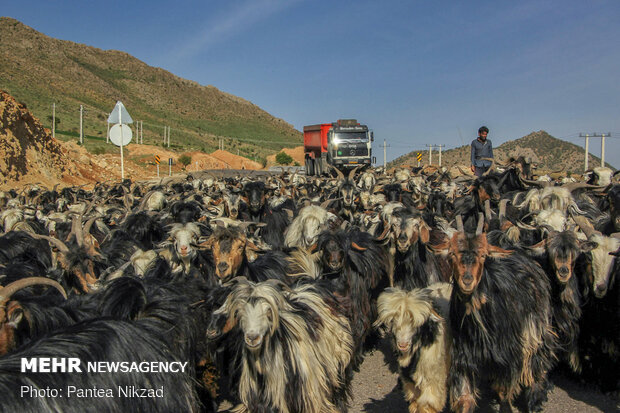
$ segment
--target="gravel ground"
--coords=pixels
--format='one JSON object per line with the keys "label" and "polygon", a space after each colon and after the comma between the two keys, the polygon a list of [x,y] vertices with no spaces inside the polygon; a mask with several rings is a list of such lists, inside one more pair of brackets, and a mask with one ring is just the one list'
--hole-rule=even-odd
{"label": "gravel ground", "polygon": [[[355,375],[353,383],[353,391],[354,395],[349,412],[385,413],[390,412],[407,412],[407,406],[397,383],[397,364],[388,340],[384,340],[379,349],[372,354],[367,355],[359,372]],[[611,398],[592,388],[587,388],[561,375],[555,375],[551,378],[555,386],[549,394],[549,399],[544,406],[544,412],[555,413],[589,413],[602,412],[607,413],[620,412],[620,406]],[[478,412],[498,412],[497,405],[486,398],[479,402]]]}
{"label": "gravel ground", "polygon": [[[379,349],[367,355],[359,372],[355,374],[353,382],[353,399],[350,404],[349,413],[363,412],[370,413],[407,413],[407,405],[397,384],[397,364],[390,347],[390,342],[386,339],[381,342]],[[620,406],[612,398],[605,395],[593,388],[588,388],[560,375],[553,375],[552,380],[555,386],[549,394],[549,398],[544,407],[544,413],[620,413]],[[485,413],[498,412],[498,406],[487,397],[483,397],[476,412]],[[220,412],[228,412],[231,405],[227,401],[220,405]],[[446,407],[443,412],[450,412]]]}

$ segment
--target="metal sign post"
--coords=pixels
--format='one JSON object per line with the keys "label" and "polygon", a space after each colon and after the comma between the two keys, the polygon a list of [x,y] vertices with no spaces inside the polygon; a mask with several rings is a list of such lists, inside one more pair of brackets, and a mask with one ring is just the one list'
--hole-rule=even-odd
{"label": "metal sign post", "polygon": [[161,159],[159,155],[155,155],[155,161],[157,168],[157,176],[159,179],[160,175],[159,169],[160,161]]}
{"label": "metal sign post", "polygon": [[123,146],[129,144],[132,138],[132,129],[126,125],[133,123],[132,119],[122,103],[123,102],[118,101],[115,107],[108,117],[108,122],[116,124],[110,129],[110,140],[116,145],[120,147],[121,163],[121,178],[125,180],[124,171],[124,161]]}

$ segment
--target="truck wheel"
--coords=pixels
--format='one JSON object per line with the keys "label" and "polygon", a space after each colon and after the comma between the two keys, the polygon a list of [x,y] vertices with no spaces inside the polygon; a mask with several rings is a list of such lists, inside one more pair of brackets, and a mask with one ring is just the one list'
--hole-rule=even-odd
{"label": "truck wheel", "polygon": [[315,162],[315,167],[316,175],[320,177],[321,175],[322,177],[323,169],[323,164],[322,159],[317,159]]}
{"label": "truck wheel", "polygon": [[312,158],[306,158],[306,175],[309,176],[313,176],[314,174],[314,162]]}

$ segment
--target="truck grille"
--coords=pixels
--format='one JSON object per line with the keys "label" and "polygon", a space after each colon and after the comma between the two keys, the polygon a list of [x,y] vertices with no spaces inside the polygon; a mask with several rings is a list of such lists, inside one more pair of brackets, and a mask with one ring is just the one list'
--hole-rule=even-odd
{"label": "truck grille", "polygon": [[347,144],[343,144],[338,147],[338,157],[363,156],[368,156],[368,148],[364,145]]}

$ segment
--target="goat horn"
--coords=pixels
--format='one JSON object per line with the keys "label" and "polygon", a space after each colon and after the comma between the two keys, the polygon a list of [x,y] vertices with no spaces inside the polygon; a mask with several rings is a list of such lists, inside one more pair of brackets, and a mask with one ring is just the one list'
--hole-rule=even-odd
{"label": "goat horn", "polygon": [[13,294],[22,289],[30,286],[37,285],[47,285],[51,286],[55,288],[62,294],[65,299],[67,299],[67,295],[63,287],[56,281],[48,278],[42,277],[27,277],[13,282],[4,287],[0,288],[0,302],[6,302]]}
{"label": "goat horn", "polygon": [[506,209],[508,201],[508,199],[503,199],[500,201],[499,208],[499,215],[500,221],[503,220],[506,214]]}
{"label": "goat horn", "polygon": [[43,239],[55,245],[61,252],[65,254],[69,252],[69,249],[64,242],[63,242],[59,239],[49,236],[37,234],[31,234],[32,237],[38,239]]}
{"label": "goat horn", "polygon": [[491,209],[490,200],[488,199],[484,202],[485,216],[486,220],[489,221],[492,219],[492,213]]}
{"label": "goat horn", "polygon": [[491,164],[487,170],[483,174],[483,176],[486,176],[495,169],[495,159],[493,158],[481,158],[479,159],[491,161]]}
{"label": "goat horn", "polygon": [[595,190],[596,189],[601,190],[599,189],[606,188],[606,186],[602,186],[592,185],[586,183],[580,182],[576,182],[574,183],[569,183],[562,185],[562,188],[565,188],[572,192],[578,189],[581,189],[586,188]]}
{"label": "goat horn", "polygon": [[359,251],[363,251],[367,250],[367,248],[359,246],[356,242],[352,242],[351,245],[354,249]]}
{"label": "goat horn", "polygon": [[351,170],[348,176],[348,180],[351,181],[353,181],[356,173],[358,169],[362,167],[362,165],[360,165]]}
{"label": "goat horn", "polygon": [[81,225],[81,221],[80,217],[76,216],[75,215],[72,219],[72,226],[71,233],[75,235],[77,243],[81,248],[84,244],[84,237],[83,230]]}
{"label": "goat horn", "polygon": [[333,200],[331,199],[329,199],[320,204],[320,207],[324,209],[327,209],[327,207]]}
{"label": "goat horn", "polygon": [[378,241],[381,241],[385,239],[390,230],[390,226],[388,225],[386,225],[382,233],[377,238]]}
{"label": "goat horn", "polygon": [[526,224],[519,220],[517,220],[516,223],[517,227],[522,229],[531,230],[537,230],[538,228],[534,226],[527,224]]}
{"label": "goat horn", "polygon": [[90,230],[93,224],[99,217],[98,216],[90,218],[86,223],[85,223],[83,231],[85,234],[89,234],[90,232]]}
{"label": "goat horn", "polygon": [[522,183],[531,185],[532,186],[537,186],[541,188],[544,188],[552,185],[552,183],[550,182],[540,181],[530,180],[523,178],[519,175],[519,178]]}
{"label": "goat horn", "polygon": [[478,223],[476,231],[476,234],[477,236],[482,234],[483,229],[484,225],[484,214],[481,212],[480,211],[478,218]]}
{"label": "goat horn", "polygon": [[597,231],[596,231],[592,225],[585,217],[581,216],[573,216],[573,220],[574,220],[585,235],[589,238],[593,235],[598,233],[601,234]]}
{"label": "goat horn", "polygon": [[141,211],[145,208],[147,202],[151,195],[156,192],[155,190],[151,190],[146,194],[144,196],[141,201],[141,202],[138,207],[138,210]]}
{"label": "goat horn", "polygon": [[345,179],[344,174],[337,168],[330,164],[327,164],[331,167],[330,168],[337,172],[338,179],[344,181]]}
{"label": "goat horn", "polygon": [[464,234],[465,232],[464,227],[463,220],[461,215],[460,215],[456,217],[457,231]]}

